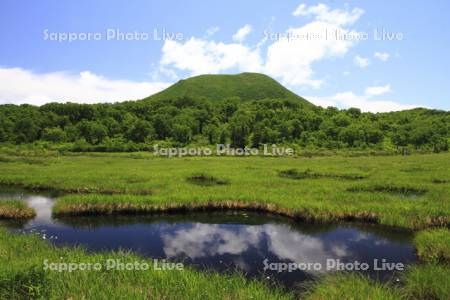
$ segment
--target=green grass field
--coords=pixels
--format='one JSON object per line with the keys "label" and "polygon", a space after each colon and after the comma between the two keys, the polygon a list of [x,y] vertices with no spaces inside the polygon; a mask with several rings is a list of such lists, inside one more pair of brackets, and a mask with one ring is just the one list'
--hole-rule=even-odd
{"label": "green grass field", "polygon": [[[92,154],[83,155],[60,155],[25,157],[4,154],[0,160],[0,183],[35,189],[48,189],[67,192],[59,197],[54,208],[54,214],[75,214],[148,213],[156,210],[245,208],[271,211],[301,219],[318,222],[349,220],[372,222],[418,230],[414,243],[422,262],[403,274],[401,287],[375,283],[359,275],[341,274],[324,278],[310,285],[304,296],[309,299],[447,299],[450,295],[449,241],[450,203],[450,153],[407,156],[368,157],[267,158],[259,157],[218,157],[158,158],[146,153],[120,154]],[[248,281],[238,275],[228,276],[191,271],[135,274],[126,272],[108,273],[88,272],[56,274],[42,271],[42,258],[70,258],[76,261],[89,261],[109,256],[133,259],[137,258],[123,253],[86,254],[82,249],[55,248],[33,237],[11,235],[0,229],[0,298],[114,298],[121,294],[125,298],[146,298],[167,299],[171,298],[208,299],[291,299],[297,295],[267,287],[262,283]]]}
{"label": "green grass field", "polygon": [[[433,226],[447,226],[450,221],[450,186],[449,181],[450,153],[429,155],[374,157],[273,158],[255,157],[205,157],[165,158],[134,154],[116,154],[77,156],[35,157],[31,158],[5,156],[0,165],[0,183],[39,189],[48,189],[71,192],[59,199],[54,209],[56,214],[97,213],[109,213],[124,210],[131,212],[146,212],[157,209],[220,207],[253,208],[273,211],[300,218],[319,222],[356,219],[412,229],[421,229]],[[193,176],[201,179],[192,181]]]}

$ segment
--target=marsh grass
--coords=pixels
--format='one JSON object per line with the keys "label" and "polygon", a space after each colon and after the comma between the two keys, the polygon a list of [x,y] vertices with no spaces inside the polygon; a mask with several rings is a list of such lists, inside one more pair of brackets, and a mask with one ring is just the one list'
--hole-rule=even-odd
{"label": "marsh grass", "polygon": [[27,207],[27,206],[23,201],[17,200],[0,200],[0,219],[29,219],[34,217],[35,213],[34,209]]}
{"label": "marsh grass", "polygon": [[430,171],[430,169],[428,168],[423,167],[419,166],[412,166],[410,167],[401,169],[400,171],[405,172],[415,173],[420,172]]}
{"label": "marsh grass", "polygon": [[13,161],[11,158],[1,155],[0,156],[0,163],[11,162]]}
{"label": "marsh grass", "polygon": [[410,267],[403,277],[404,285],[403,289],[404,299],[441,299],[443,300],[450,299],[450,286],[449,282],[450,276],[450,267],[447,265],[425,264],[423,265],[417,265]]}
{"label": "marsh grass", "polygon": [[[71,194],[91,194],[93,193],[97,194],[110,195],[125,194],[132,195],[150,195],[154,193],[154,190],[148,189],[130,190],[126,188],[103,188],[88,186],[79,187],[75,188],[65,187],[56,189],[50,184],[40,184],[20,183],[8,181],[3,181],[5,182],[0,182],[0,190],[2,186],[9,188],[15,188],[38,192],[45,192],[53,194],[56,196],[58,195]],[[130,180],[129,183],[141,182],[141,180]]]}
{"label": "marsh grass", "polygon": [[0,158],[0,163],[12,162],[19,163],[23,163],[31,165],[49,165],[50,161],[45,159],[45,157],[38,157],[18,156],[9,156],[1,155]]}
{"label": "marsh grass", "polygon": [[194,184],[202,186],[224,185],[229,184],[229,181],[224,179],[220,179],[210,175],[202,173],[198,174],[196,174],[189,177],[187,179],[188,182]]}
{"label": "marsh grass", "polygon": [[414,244],[417,250],[417,254],[421,260],[430,263],[445,263],[450,264],[450,230],[447,228],[440,228],[438,229],[425,230],[416,234],[414,241]]}
{"label": "marsh grass", "polygon": [[[64,156],[32,156],[47,163],[29,163],[25,160],[7,156],[1,161],[0,183],[35,189],[47,189],[71,193],[59,197],[54,207],[54,214],[108,214],[170,212],[186,212],[198,210],[245,209],[271,212],[302,220],[316,222],[329,222],[354,220],[417,229],[450,225],[450,185],[433,182],[435,178],[447,178],[450,165],[450,154],[416,155],[405,157],[322,157],[310,158],[212,157],[173,159],[157,158],[145,153],[134,156],[127,154],[91,154]],[[62,274],[42,271],[43,258],[58,260],[93,261],[111,256],[126,259],[137,258],[129,253],[110,253],[88,254],[81,249],[55,248],[34,237],[12,235],[0,230],[0,299],[47,298],[60,298],[113,299],[120,295],[124,298],[185,299],[217,299],[221,294],[223,299],[291,299],[293,295],[268,288],[262,283],[249,281],[238,275],[225,276],[214,273],[201,273],[190,270],[174,273],[135,273],[119,272]],[[403,280],[405,286],[395,287],[378,283],[357,275],[339,274],[335,277],[327,277],[313,285],[307,295],[308,299],[449,299],[448,236],[448,228],[418,233],[415,243],[422,261],[433,263],[420,264],[407,271]],[[314,170],[313,174],[361,175],[365,177],[357,187],[354,181],[328,176],[315,176],[297,181],[279,174],[280,170]],[[215,184],[208,186],[193,184],[185,179],[195,174],[230,179],[229,184]]]}
{"label": "marsh grass", "polygon": [[338,273],[325,276],[312,283],[307,285],[307,290],[304,295],[304,299],[309,300],[326,300],[357,299],[384,300],[389,299],[419,300],[430,299],[450,299],[450,287],[448,283],[448,278],[450,278],[450,268],[446,266],[431,264],[417,265],[409,267],[400,277],[400,284],[394,285],[387,283],[382,283],[370,279],[360,274],[350,273]]}
{"label": "marsh grass", "polygon": [[[94,253],[88,253],[81,248],[54,247],[35,236],[11,234],[0,228],[0,299],[176,299],[293,299],[297,297],[304,299],[381,299],[449,299],[450,291],[448,280],[450,273],[449,265],[423,264],[410,267],[400,278],[402,284],[394,286],[369,279],[361,274],[349,273],[338,273],[318,278],[314,281],[303,285],[301,291],[285,290],[268,286],[260,281],[245,279],[240,273],[224,275],[212,272],[200,272],[187,268],[182,271],[157,271],[152,269],[144,271],[83,271],[65,272],[47,271],[43,269],[45,258],[48,262],[65,263],[89,263],[104,262],[108,259],[118,259],[125,263],[145,260],[126,251]],[[146,260],[151,265],[151,260]]]}
{"label": "marsh grass", "polygon": [[353,299],[387,300],[395,300],[402,299],[402,295],[401,291],[394,288],[388,284],[382,284],[369,279],[362,275],[350,273],[338,273],[340,274],[329,275],[322,278],[307,291],[304,299],[309,300],[330,300]]}
{"label": "marsh grass", "polygon": [[81,248],[57,248],[39,239],[35,236],[17,235],[9,234],[0,228],[0,284],[0,299],[281,299],[293,299],[292,295],[273,287],[269,288],[263,283],[246,279],[241,274],[222,275],[212,272],[198,272],[188,268],[181,271],[171,271],[155,270],[150,266],[150,270],[132,271],[102,270],[63,272],[44,270],[44,259],[51,263],[102,263],[109,259],[118,259],[125,263],[141,262],[145,261],[151,266],[153,262],[124,251],[89,254]]}
{"label": "marsh grass", "polygon": [[202,201],[182,203],[178,202],[165,203],[157,202],[152,198],[140,198],[129,196],[123,196],[111,197],[99,195],[69,195],[58,199],[53,209],[54,216],[112,215],[136,214],[134,215],[145,214],[176,213],[223,211],[237,210],[246,211],[269,213],[287,217],[300,221],[315,223],[328,223],[342,221],[359,221],[369,223],[378,223],[377,216],[369,212],[358,212],[348,213],[336,212],[319,212],[308,209],[292,209],[282,207],[272,204],[256,202],[236,201]]}
{"label": "marsh grass", "polygon": [[[89,153],[80,155],[36,157],[48,161],[46,165],[29,164],[19,161],[1,163],[0,183],[33,189],[48,189],[70,194],[59,199],[55,213],[86,212],[91,208],[93,213],[150,213],[154,208],[167,210],[216,208],[239,207],[260,209],[319,222],[331,222],[339,220],[355,220],[415,229],[450,225],[450,186],[445,184],[432,184],[432,178],[446,178],[450,164],[450,154],[416,155],[404,157],[318,157],[312,158],[224,157],[206,157],[162,158],[143,153],[131,159],[129,154],[114,153],[104,154]],[[279,176],[280,170],[314,170],[313,174],[327,174],[364,177],[358,185],[352,180],[320,176],[298,180]],[[213,176],[212,182],[227,180],[228,184],[199,185],[188,181],[194,175],[202,175],[200,181]],[[424,171],[416,173],[399,170],[423,165]]]}
{"label": "marsh grass", "polygon": [[294,169],[287,169],[289,170],[285,170],[279,171],[279,176],[282,177],[294,179],[309,179],[328,178],[335,179],[354,180],[358,180],[363,179],[366,177],[362,175],[352,174],[341,174],[323,173],[315,172],[309,169],[304,170],[306,171],[301,171]]}
{"label": "marsh grass", "polygon": [[373,192],[388,193],[396,195],[400,195],[408,197],[409,196],[420,196],[424,195],[427,191],[427,189],[411,187],[409,186],[405,186],[383,185],[374,185],[372,186],[359,186],[349,187],[346,191],[353,192]]}
{"label": "marsh grass", "polygon": [[434,178],[436,179],[432,179],[432,183],[439,184],[445,184],[450,183],[450,180],[444,179],[438,179]]}

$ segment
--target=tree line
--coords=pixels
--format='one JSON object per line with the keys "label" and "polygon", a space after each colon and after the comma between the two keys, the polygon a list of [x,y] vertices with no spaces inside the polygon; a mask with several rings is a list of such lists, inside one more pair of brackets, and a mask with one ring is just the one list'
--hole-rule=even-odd
{"label": "tree line", "polygon": [[94,150],[99,151],[132,151],[145,149],[156,143],[174,146],[197,145],[230,144],[234,147],[259,147],[263,144],[294,144],[300,147],[323,149],[364,149],[411,148],[437,152],[448,151],[449,137],[450,112],[418,108],[412,110],[388,113],[364,113],[356,108],[342,110],[332,107],[324,108],[307,106],[295,100],[271,99],[244,101],[236,97],[216,101],[204,98],[196,98],[183,97],[178,99],[149,101],[133,101],[111,104],[49,103],[39,107],[30,105],[0,105],[0,143],[25,144],[39,142],[69,145],[69,149],[76,151]]}

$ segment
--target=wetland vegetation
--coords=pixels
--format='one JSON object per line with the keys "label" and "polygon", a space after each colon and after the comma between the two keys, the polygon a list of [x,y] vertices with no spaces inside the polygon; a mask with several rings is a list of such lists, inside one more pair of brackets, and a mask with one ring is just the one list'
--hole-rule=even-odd
{"label": "wetland vegetation", "polygon": [[[54,247],[36,236],[10,234],[4,230],[0,231],[1,275],[0,297],[18,298],[105,297],[119,294],[131,297],[167,298],[188,296],[193,299],[213,298],[220,293],[224,298],[245,299],[252,297],[270,299],[291,299],[299,295],[308,299],[340,299],[367,295],[373,299],[447,299],[450,293],[447,280],[449,276],[449,185],[445,183],[435,184],[436,179],[448,181],[449,153],[405,156],[371,157],[288,157],[274,158],[252,157],[207,157],[163,158],[144,153],[121,153],[102,154],[93,153],[80,155],[37,154],[31,158],[18,155],[2,154],[0,184],[23,187],[32,190],[51,190],[59,192],[53,210],[55,217],[85,214],[89,215],[152,214],[158,212],[183,212],[198,210],[246,209],[264,211],[281,214],[302,222],[326,223],[344,221],[356,221],[412,229],[417,232],[414,244],[421,262],[408,267],[399,278],[401,284],[376,282],[361,275],[340,273],[319,277],[296,291],[270,287],[262,281],[247,278],[241,274],[220,274],[213,272],[201,272],[188,268],[180,272],[150,272],[135,274],[127,272],[100,273],[93,272],[55,273],[42,270],[42,259],[49,258],[88,261],[109,257],[132,259],[139,258],[127,252],[89,253],[82,249]],[[15,201],[13,205],[25,209],[24,203]],[[414,168],[415,172],[404,172]]]}
{"label": "wetland vegetation", "polygon": [[28,219],[32,218],[36,215],[35,214],[34,210],[26,206],[26,204],[21,201],[13,200],[3,200],[1,201],[0,202],[0,219]]}

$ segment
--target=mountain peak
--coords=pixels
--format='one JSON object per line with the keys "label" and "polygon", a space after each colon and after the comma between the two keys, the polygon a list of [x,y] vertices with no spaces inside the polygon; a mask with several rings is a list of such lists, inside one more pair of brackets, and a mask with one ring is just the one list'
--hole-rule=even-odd
{"label": "mountain peak", "polygon": [[171,99],[187,97],[196,98],[206,98],[212,100],[221,100],[233,97],[238,97],[244,101],[250,100],[269,99],[291,99],[298,100],[305,103],[310,104],[309,102],[289,90],[272,78],[264,74],[258,73],[252,73],[246,72],[238,74],[212,74],[200,75],[181,80],[164,90],[144,99]]}

